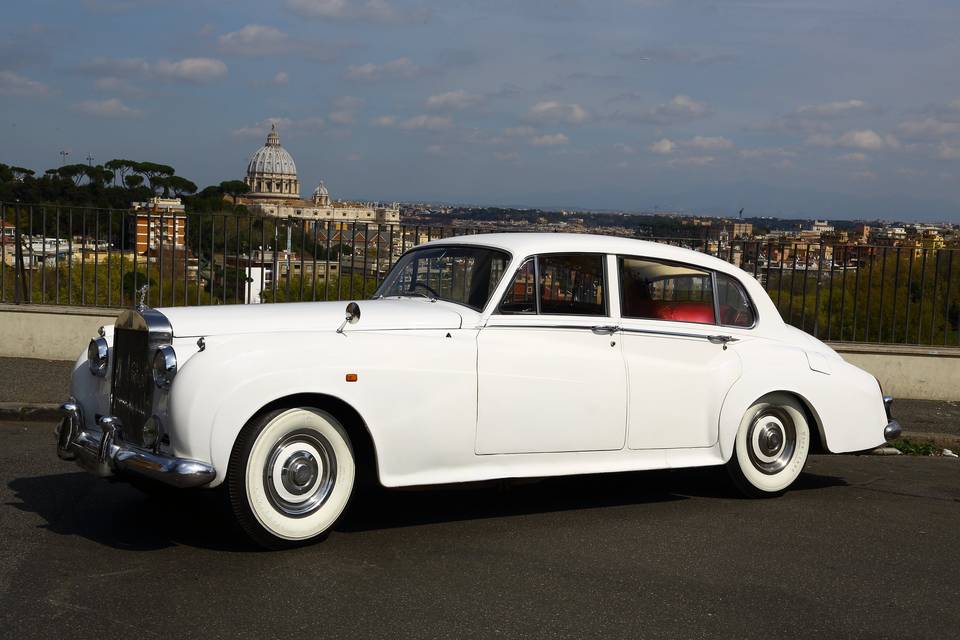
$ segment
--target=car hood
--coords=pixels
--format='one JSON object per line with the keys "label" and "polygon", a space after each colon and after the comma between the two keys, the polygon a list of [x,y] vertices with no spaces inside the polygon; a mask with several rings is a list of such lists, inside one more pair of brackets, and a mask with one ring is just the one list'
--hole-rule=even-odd
{"label": "car hood", "polygon": [[[175,337],[186,337],[220,335],[301,331],[335,331],[344,321],[347,301],[331,302],[280,303],[199,307],[175,307],[158,309],[169,319]],[[413,298],[391,299],[357,301],[361,312],[357,323],[347,325],[346,331],[358,331],[406,329],[458,329],[464,325],[464,314],[479,315],[453,304]]]}

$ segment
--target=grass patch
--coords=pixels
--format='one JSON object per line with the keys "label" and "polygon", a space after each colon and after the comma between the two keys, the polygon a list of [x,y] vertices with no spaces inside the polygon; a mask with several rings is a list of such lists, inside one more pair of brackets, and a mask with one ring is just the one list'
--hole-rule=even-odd
{"label": "grass patch", "polygon": [[888,442],[889,446],[895,448],[904,454],[911,455],[916,455],[927,456],[941,453],[941,448],[931,442],[920,442],[904,438],[900,438]]}

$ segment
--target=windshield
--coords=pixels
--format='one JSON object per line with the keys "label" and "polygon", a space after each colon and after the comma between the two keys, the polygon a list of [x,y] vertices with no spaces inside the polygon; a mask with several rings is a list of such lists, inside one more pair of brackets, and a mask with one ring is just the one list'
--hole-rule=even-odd
{"label": "windshield", "polygon": [[391,270],[376,293],[374,297],[412,296],[443,300],[465,305],[478,311],[483,309],[502,276],[510,258],[506,252],[482,247],[438,246],[412,250],[401,257]]}

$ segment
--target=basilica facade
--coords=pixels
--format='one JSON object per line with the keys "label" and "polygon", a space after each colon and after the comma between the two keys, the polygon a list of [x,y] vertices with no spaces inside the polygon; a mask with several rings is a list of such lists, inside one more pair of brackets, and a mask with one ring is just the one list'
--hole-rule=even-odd
{"label": "basilica facade", "polygon": [[264,145],[254,152],[248,162],[244,181],[250,188],[249,193],[237,200],[255,213],[278,217],[301,218],[307,220],[338,222],[361,222],[380,225],[398,225],[400,221],[398,206],[355,202],[331,201],[329,191],[321,180],[309,199],[300,198],[300,183],[295,162],[289,152],[281,146],[277,130],[273,124]]}

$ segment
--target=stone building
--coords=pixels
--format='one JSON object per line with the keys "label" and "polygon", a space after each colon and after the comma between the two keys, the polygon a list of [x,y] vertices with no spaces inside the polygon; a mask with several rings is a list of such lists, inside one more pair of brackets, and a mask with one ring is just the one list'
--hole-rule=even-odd
{"label": "stone building", "polygon": [[399,207],[395,204],[388,205],[372,203],[333,201],[325,184],[321,179],[310,199],[299,198],[300,183],[295,163],[291,155],[281,145],[276,127],[272,126],[264,146],[260,147],[250,158],[244,182],[250,187],[250,192],[238,199],[238,203],[244,204],[253,212],[262,215],[287,218],[299,218],[316,222],[349,223],[355,222],[379,225],[398,225],[400,221]]}
{"label": "stone building", "polygon": [[254,199],[299,198],[300,187],[295,163],[292,157],[280,144],[275,125],[272,125],[265,144],[250,157],[244,182],[250,187],[250,191],[245,197]]}

